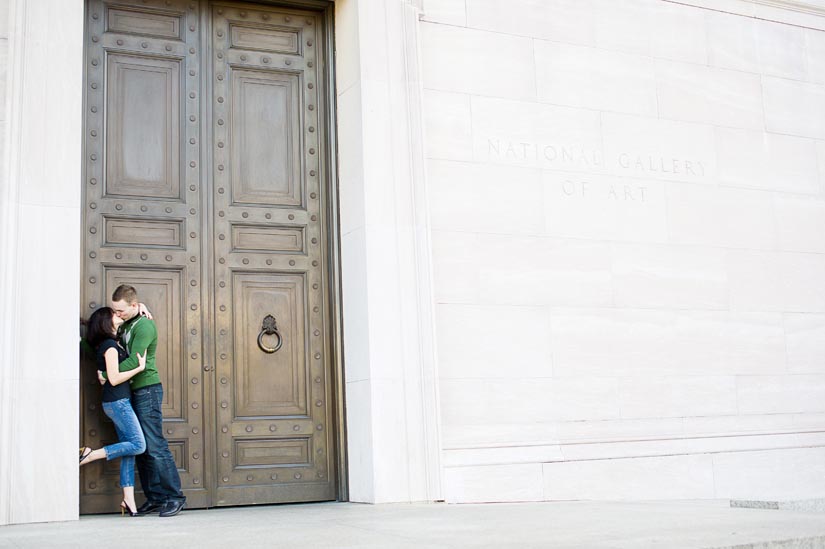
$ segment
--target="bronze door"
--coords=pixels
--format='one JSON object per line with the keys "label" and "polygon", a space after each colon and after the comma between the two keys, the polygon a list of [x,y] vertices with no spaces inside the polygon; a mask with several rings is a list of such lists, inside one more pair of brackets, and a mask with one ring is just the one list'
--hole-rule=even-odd
{"label": "bronze door", "polygon": [[[317,12],[243,4],[167,0],[89,1],[87,15],[83,317],[102,304],[120,282],[134,285],[155,316],[159,332],[158,367],[164,384],[164,429],[176,459],[190,507],[335,499],[337,493],[329,261],[329,196],[324,159],[329,132],[324,119],[324,84],[323,15]],[[117,509],[118,461],[81,468],[81,512],[103,512]],[[116,440],[102,411],[93,368],[86,360],[82,377],[81,441],[96,446]]]}

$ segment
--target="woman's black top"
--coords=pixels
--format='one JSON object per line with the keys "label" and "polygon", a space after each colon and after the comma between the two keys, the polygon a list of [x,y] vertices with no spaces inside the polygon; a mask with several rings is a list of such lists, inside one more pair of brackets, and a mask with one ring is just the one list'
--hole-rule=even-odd
{"label": "woman's black top", "polygon": [[[108,349],[113,348],[117,349],[118,355],[118,362],[122,362],[130,355],[120,346],[116,340],[110,338],[103,341],[99,346],[97,350],[97,360],[98,370],[105,372],[106,370],[105,354]],[[103,387],[103,391],[102,402],[111,402],[122,399],[131,397],[130,382],[126,381],[116,386],[112,386],[108,379]]]}

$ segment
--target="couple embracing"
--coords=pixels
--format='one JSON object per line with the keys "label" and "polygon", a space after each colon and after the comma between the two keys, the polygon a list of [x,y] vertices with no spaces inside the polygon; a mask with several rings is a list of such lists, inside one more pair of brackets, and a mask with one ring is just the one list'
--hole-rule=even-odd
{"label": "couple embracing", "polygon": [[[158,336],[154,321],[145,315],[134,287],[122,284],[112,293],[112,307],[101,307],[94,312],[87,323],[86,342],[96,350],[98,378],[103,386],[103,410],[115,426],[119,442],[97,449],[82,446],[79,458],[81,466],[97,460],[121,458],[120,473],[120,485],[123,490],[121,513],[128,512],[131,517],[157,512],[163,517],[175,516],[184,508],[186,499],[182,492],[179,474],[162,429],[162,411],[163,391],[156,365],[156,351]],[[135,464],[147,499],[139,508],[136,504],[134,494]]]}

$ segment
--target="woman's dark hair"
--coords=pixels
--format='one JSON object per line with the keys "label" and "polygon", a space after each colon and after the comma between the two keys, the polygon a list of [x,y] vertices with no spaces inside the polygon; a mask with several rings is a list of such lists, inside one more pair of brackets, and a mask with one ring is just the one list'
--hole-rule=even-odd
{"label": "woman's dark hair", "polygon": [[105,340],[114,337],[113,317],[114,313],[113,309],[109,307],[101,307],[94,312],[88,320],[86,332],[86,340],[95,350]]}

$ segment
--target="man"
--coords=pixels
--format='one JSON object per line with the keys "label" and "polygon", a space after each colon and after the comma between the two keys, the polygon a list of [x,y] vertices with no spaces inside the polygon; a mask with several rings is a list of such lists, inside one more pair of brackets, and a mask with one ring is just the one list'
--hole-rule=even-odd
{"label": "man", "polygon": [[157,330],[154,321],[140,314],[137,292],[133,286],[121,285],[112,294],[112,309],[124,322],[120,329],[121,338],[129,353],[129,358],[120,363],[119,371],[129,371],[138,366],[137,354],[146,355],[145,370],[131,379],[132,405],[145,436],[146,452],[136,456],[136,464],[143,491],[148,500],[137,509],[141,516],[158,510],[161,517],[175,516],[184,508],[186,499],[181,490],[181,483],[175,462],[163,433],[162,418],[163,391],[156,365]]}

